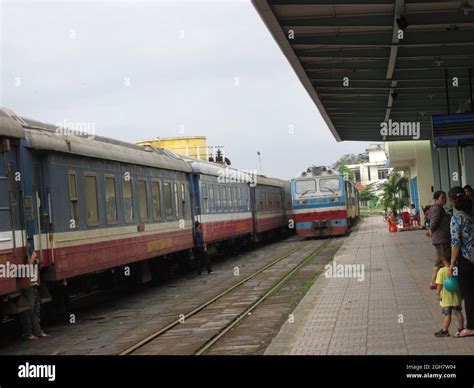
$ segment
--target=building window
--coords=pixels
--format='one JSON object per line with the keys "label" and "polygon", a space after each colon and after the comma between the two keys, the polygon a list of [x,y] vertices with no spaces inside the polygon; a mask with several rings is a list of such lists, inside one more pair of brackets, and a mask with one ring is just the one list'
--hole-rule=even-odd
{"label": "building window", "polygon": [[161,199],[160,190],[160,186],[158,181],[153,181],[152,184],[152,203],[153,209],[152,207],[153,213],[153,218],[155,221],[161,219],[161,208],[160,197]]}
{"label": "building window", "polygon": [[361,181],[361,175],[360,170],[358,170],[354,172],[354,174],[355,182],[360,183]]}
{"label": "building window", "polygon": [[371,181],[371,169],[369,166],[367,169],[368,177],[368,181]]}
{"label": "building window", "polygon": [[172,198],[171,183],[169,182],[164,182],[163,189],[164,200],[164,204],[165,216],[167,220],[171,220],[172,218]]}
{"label": "building window", "polygon": [[97,183],[97,179],[95,175],[85,175],[85,180],[86,202],[86,221],[88,226],[95,226],[99,225],[99,215],[98,202]]}
{"label": "building window", "polygon": [[388,169],[379,169],[378,172],[378,179],[383,180],[388,178]]}
{"label": "building window", "polygon": [[123,180],[122,183],[123,198],[124,208],[124,213],[125,223],[132,223],[134,220],[133,196],[132,189],[132,183],[131,179],[127,180]]}
{"label": "building window", "polygon": [[115,181],[115,177],[105,177],[104,180],[105,194],[105,198],[106,218],[107,224],[114,224],[118,222],[117,213],[116,190]]}
{"label": "building window", "polygon": [[77,177],[75,172],[69,172],[69,187],[70,209],[70,214],[71,220],[74,220],[74,226],[70,222],[70,227],[79,228],[79,209],[77,189]]}

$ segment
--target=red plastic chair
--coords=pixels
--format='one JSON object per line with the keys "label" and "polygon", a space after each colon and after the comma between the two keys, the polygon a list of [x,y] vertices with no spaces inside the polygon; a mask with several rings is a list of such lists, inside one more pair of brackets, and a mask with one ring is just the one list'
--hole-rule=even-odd
{"label": "red plastic chair", "polygon": [[403,227],[409,227],[411,226],[410,217],[410,213],[406,212],[402,212],[402,217]]}
{"label": "red plastic chair", "polygon": [[398,231],[398,227],[396,222],[393,222],[391,218],[390,217],[387,219],[389,227],[389,232],[396,232]]}

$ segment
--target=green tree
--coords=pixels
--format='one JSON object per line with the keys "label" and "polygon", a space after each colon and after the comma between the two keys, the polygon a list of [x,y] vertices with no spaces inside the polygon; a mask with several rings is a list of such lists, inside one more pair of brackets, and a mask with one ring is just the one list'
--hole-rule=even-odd
{"label": "green tree", "polygon": [[345,175],[350,181],[354,181],[354,172],[351,170],[345,165],[340,165],[337,170],[341,173]]}
{"label": "green tree", "polygon": [[373,193],[377,190],[376,184],[375,183],[371,183],[366,185],[363,189],[358,191],[359,200],[368,202],[377,200],[377,196]]}
{"label": "green tree", "polygon": [[341,166],[363,163],[368,161],[368,157],[364,154],[346,154],[342,156],[332,165],[333,168],[338,170]]}
{"label": "green tree", "polygon": [[399,210],[408,205],[408,182],[406,178],[401,176],[399,172],[394,172],[389,176],[388,180],[381,185],[382,190],[381,201],[384,207],[390,209],[394,208]]}

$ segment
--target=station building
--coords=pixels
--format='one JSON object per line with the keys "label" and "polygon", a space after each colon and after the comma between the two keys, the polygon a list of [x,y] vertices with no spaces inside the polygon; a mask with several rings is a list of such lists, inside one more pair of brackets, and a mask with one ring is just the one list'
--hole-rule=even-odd
{"label": "station building", "polygon": [[387,180],[387,178],[391,170],[387,165],[387,158],[383,147],[379,145],[375,145],[366,149],[368,160],[362,163],[347,165],[347,166],[354,174],[354,179],[356,183],[359,183],[364,186],[371,184],[379,184]]}
{"label": "station building", "polygon": [[178,154],[203,160],[230,165],[230,160],[226,157],[224,147],[222,146],[209,146],[207,143],[207,138],[204,136],[184,136],[182,137],[166,137],[162,138],[158,137],[154,139],[137,142],[136,144],[144,146],[149,146],[168,149]]}
{"label": "station building", "polygon": [[169,149],[181,155],[188,156],[203,160],[208,160],[209,155],[208,154],[207,140],[205,136],[193,136],[195,137],[188,136],[184,137],[166,137],[162,138],[158,137],[154,139],[137,142],[137,144],[143,146],[148,145],[159,148],[164,148]]}
{"label": "station building", "polygon": [[[434,146],[432,120],[440,115],[460,115],[473,111],[474,37],[474,1],[456,0],[431,1],[427,0],[252,0],[255,8],[315,104],[337,141],[353,141],[384,142],[389,166],[404,173],[410,180],[410,199],[420,208],[430,203],[433,191],[440,189],[447,191],[453,186],[469,184],[474,185],[474,147],[468,142],[439,147]],[[463,134],[474,135],[474,126],[466,126]]]}

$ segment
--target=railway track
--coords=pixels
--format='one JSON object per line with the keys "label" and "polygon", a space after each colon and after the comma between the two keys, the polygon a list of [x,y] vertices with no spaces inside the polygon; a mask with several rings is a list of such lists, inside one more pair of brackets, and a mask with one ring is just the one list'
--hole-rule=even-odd
{"label": "railway track", "polygon": [[[167,324],[141,340],[121,351],[118,355],[131,355],[136,354],[144,348],[153,345],[153,343],[175,331],[179,331],[179,326],[185,323],[191,318],[196,318],[202,315],[208,321],[213,321],[208,316],[208,310],[214,308],[219,301],[234,294],[245,285],[252,281],[257,281],[258,276],[267,272],[271,272],[277,265],[297,252],[306,248],[314,244],[317,245],[307,253],[303,257],[296,260],[296,264],[292,265],[290,270],[285,272],[259,295],[257,299],[248,304],[228,322],[222,325],[217,332],[207,338],[203,344],[198,343],[189,354],[201,355],[207,352],[211,348],[223,337],[269,297],[282,286],[301,268],[310,261],[322,250],[328,245],[331,240],[311,241],[304,241],[299,244],[278,257],[258,270],[244,278],[190,311]],[[216,308],[218,311],[211,313],[211,317],[215,316],[215,321],[219,321],[220,311]]]}

